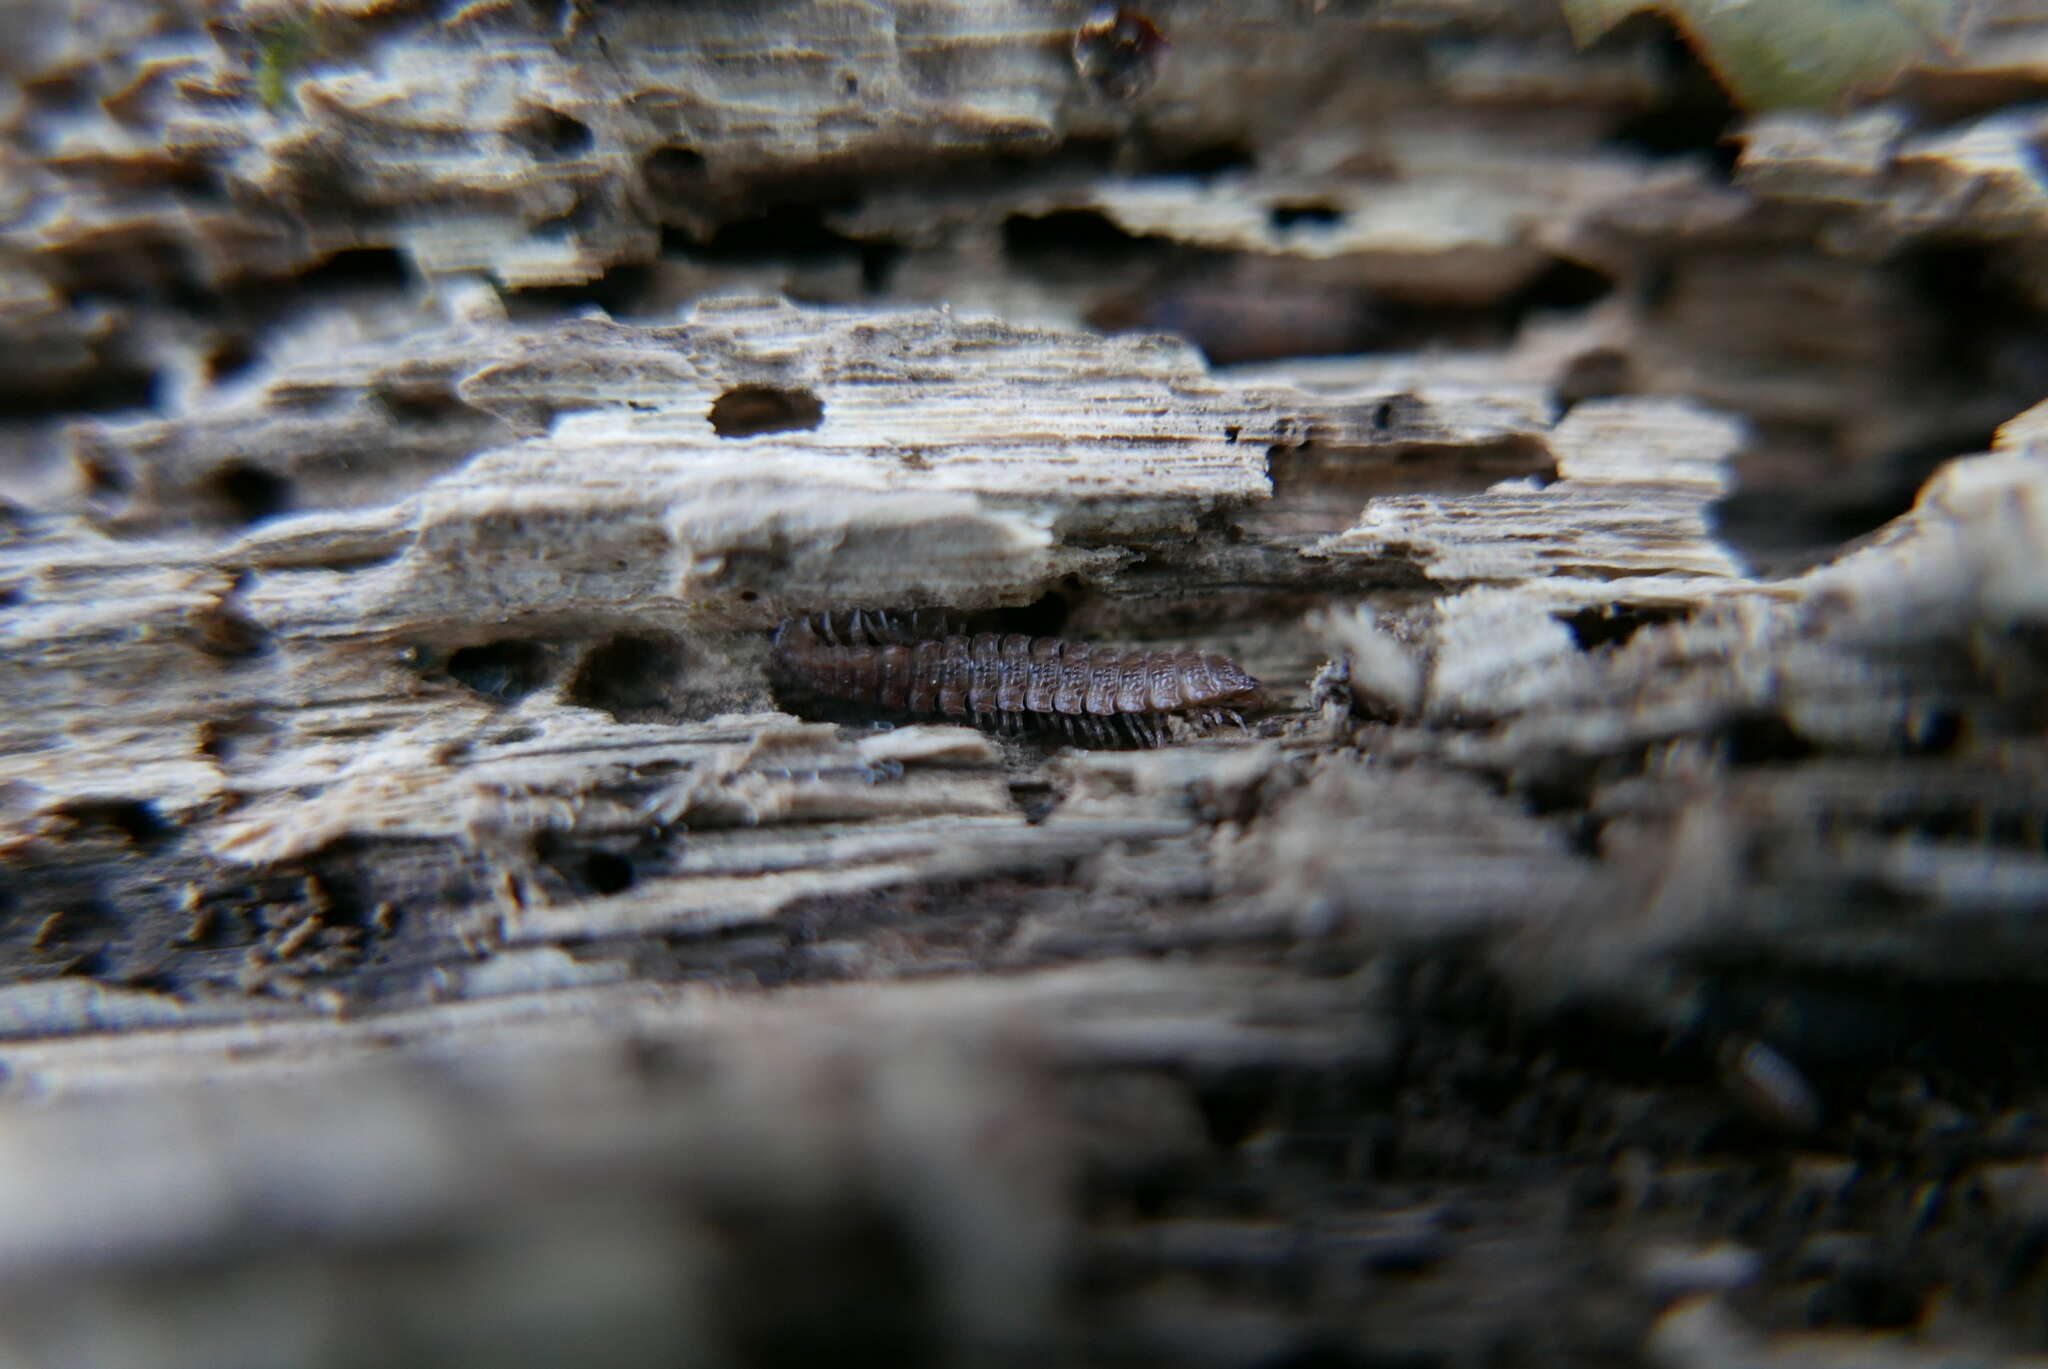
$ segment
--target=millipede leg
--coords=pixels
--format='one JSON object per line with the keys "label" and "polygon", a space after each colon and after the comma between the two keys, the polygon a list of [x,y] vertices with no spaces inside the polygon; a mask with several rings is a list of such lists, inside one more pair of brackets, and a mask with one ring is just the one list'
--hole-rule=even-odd
{"label": "millipede leg", "polygon": [[819,614],[819,619],[821,626],[821,635],[826,643],[831,646],[836,647],[841,645],[835,632],[830,612]]}
{"label": "millipede leg", "polygon": [[1242,716],[1234,710],[1220,710],[1239,730],[1248,733],[1249,729]]}

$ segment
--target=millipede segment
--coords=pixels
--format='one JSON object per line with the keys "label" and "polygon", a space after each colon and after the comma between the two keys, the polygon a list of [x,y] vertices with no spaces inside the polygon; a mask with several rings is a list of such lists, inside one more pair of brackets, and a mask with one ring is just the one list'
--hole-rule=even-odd
{"label": "millipede segment", "polygon": [[774,663],[782,674],[813,694],[895,712],[965,718],[990,731],[1059,731],[1075,741],[1100,746],[1157,746],[1167,741],[1169,716],[1184,716],[1211,727],[1244,721],[1234,708],[1256,704],[1259,682],[1226,657],[1204,652],[1131,649],[1016,634],[951,632],[891,615],[857,610],[846,616],[824,615],[786,621],[774,633]]}

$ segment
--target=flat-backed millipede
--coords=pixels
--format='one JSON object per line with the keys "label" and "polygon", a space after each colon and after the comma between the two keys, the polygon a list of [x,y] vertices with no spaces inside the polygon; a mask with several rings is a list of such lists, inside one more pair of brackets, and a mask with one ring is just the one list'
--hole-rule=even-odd
{"label": "flat-backed millipede", "polygon": [[774,664],[783,677],[812,695],[899,713],[947,715],[993,730],[1061,731],[1074,740],[1101,746],[1163,744],[1169,715],[1185,715],[1210,726],[1244,721],[1230,706],[1255,704],[1260,683],[1224,656],[1194,651],[1128,649],[1013,633],[925,634],[887,615],[855,611],[839,626],[830,615],[785,621],[774,633]]}

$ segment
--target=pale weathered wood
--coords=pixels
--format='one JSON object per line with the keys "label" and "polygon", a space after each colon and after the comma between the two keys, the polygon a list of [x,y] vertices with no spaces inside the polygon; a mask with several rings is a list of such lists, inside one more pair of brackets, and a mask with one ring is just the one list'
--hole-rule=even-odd
{"label": "pale weathered wood", "polygon": [[[1196,3],[1151,11],[1169,41],[1144,79],[1109,88],[1072,47],[1084,9],[1002,4],[32,3],[0,15],[0,606],[0,1350],[17,1364],[1620,1363],[1805,1365],[2038,1349],[2047,763],[2038,110],[2040,16],[1997,4],[1885,104],[1833,114],[1735,113],[1655,20],[1577,52],[1550,4]],[[984,628],[1227,652],[1267,682],[1253,726],[1127,753],[817,711],[769,679],[767,632],[788,613],[949,608]]]}

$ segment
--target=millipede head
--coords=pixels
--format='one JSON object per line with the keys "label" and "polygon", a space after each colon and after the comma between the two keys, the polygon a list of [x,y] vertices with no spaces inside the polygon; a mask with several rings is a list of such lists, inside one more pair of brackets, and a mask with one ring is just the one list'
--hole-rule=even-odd
{"label": "millipede head", "polygon": [[1217,692],[1205,702],[1216,705],[1229,705],[1239,707],[1253,706],[1258,702],[1261,691],[1260,681],[1226,658],[1212,655],[1207,662],[1210,674],[1216,682]]}

